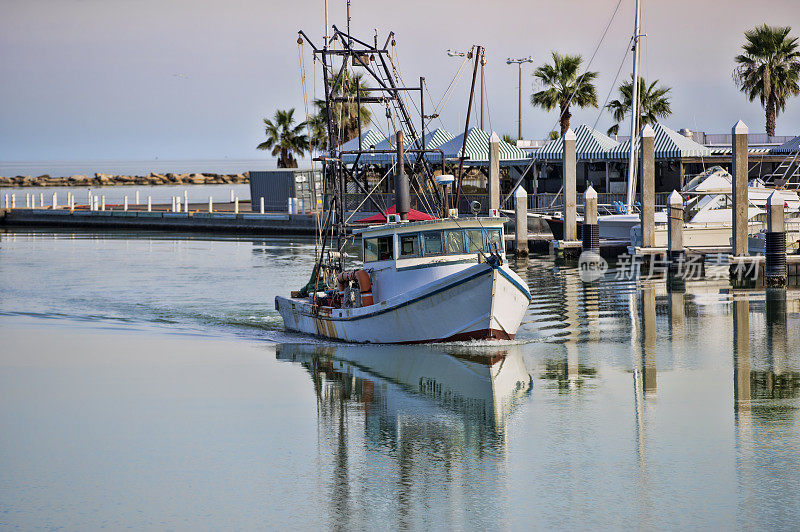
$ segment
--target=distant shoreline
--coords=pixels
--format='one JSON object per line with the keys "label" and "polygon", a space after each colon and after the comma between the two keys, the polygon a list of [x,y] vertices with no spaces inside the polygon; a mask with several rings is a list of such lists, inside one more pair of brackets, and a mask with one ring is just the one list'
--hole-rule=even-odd
{"label": "distant shoreline", "polygon": [[230,174],[206,173],[171,173],[161,174],[153,172],[147,175],[123,175],[96,173],[92,176],[81,174],[55,177],[45,174],[38,176],[27,176],[0,177],[0,187],[66,187],[143,185],[148,186],[189,184],[193,185],[214,184],[249,184],[249,172]]}

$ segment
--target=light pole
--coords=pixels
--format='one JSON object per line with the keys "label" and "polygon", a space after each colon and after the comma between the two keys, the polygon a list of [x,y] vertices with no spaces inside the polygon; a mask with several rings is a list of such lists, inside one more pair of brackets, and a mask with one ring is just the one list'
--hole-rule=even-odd
{"label": "light pole", "polygon": [[[485,53],[482,53],[480,58],[481,64],[480,102],[480,127],[482,131],[484,127],[484,68],[486,64]],[[449,57],[462,57],[466,56],[471,59],[472,52],[461,52],[448,49],[445,51]]]}
{"label": "light pole", "polygon": [[508,58],[506,62],[508,64],[518,64],[519,99],[518,118],[518,139],[522,140],[522,115],[521,111],[522,107],[522,63],[532,63],[533,61],[531,56],[527,56],[529,57],[516,59]]}

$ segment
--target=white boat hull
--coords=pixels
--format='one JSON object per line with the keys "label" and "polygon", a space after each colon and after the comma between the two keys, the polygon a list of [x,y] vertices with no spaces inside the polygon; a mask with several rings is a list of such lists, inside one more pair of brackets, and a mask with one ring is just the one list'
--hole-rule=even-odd
{"label": "white boat hull", "polygon": [[317,312],[312,304],[305,299],[276,297],[275,304],[287,329],[344,341],[374,343],[422,343],[479,339],[514,339],[531,298],[525,282],[506,266],[495,266],[485,263],[480,263],[384,301],[366,307],[337,309],[322,307]]}

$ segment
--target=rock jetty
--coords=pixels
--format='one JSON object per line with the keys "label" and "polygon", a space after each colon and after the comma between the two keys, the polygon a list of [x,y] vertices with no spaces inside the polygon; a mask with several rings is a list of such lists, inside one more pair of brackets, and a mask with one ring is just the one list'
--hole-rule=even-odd
{"label": "rock jetty", "polygon": [[163,174],[151,173],[145,176],[129,175],[120,175],[97,173],[93,176],[81,175],[74,175],[66,177],[53,177],[46,174],[38,176],[29,176],[0,177],[0,186],[9,187],[34,187],[81,186],[106,186],[139,185],[153,186],[159,185],[202,184],[244,184],[249,183],[249,172],[235,174],[195,173],[169,173]]}

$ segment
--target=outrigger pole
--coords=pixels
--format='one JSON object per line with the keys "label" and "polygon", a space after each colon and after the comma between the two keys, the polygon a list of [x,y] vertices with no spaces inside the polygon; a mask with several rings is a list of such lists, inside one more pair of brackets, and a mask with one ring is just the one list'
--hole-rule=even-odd
{"label": "outrigger pole", "polygon": [[[343,270],[343,250],[347,237],[345,196],[348,182],[352,181],[356,187],[377,210],[382,212],[383,208],[377,204],[371,194],[358,178],[359,161],[362,155],[380,153],[396,153],[396,150],[383,150],[365,149],[361,144],[361,104],[382,103],[390,114],[390,104],[401,123],[397,131],[405,131],[414,147],[405,152],[418,155],[417,159],[434,195],[433,201],[436,212],[441,211],[442,198],[425,157],[425,153],[442,152],[436,149],[427,150],[424,143],[425,115],[421,117],[422,134],[420,138],[401,97],[402,92],[419,91],[422,107],[424,78],[420,78],[420,87],[397,86],[391,68],[391,56],[387,47],[390,42],[394,45],[394,34],[390,33],[383,48],[378,48],[377,35],[373,46],[333,27],[333,34],[329,39],[326,24],[325,45],[322,49],[316,47],[302,30],[298,32],[301,40],[305,40],[311,47],[315,56],[319,55],[322,62],[328,147],[327,157],[320,158],[323,168],[324,190],[330,190],[328,201],[328,212],[322,229],[323,237],[318,263],[322,267],[329,228],[336,228],[338,254],[334,269]],[[358,150],[337,151],[342,142],[334,123],[333,110],[337,103],[355,105],[359,133]],[[340,96],[340,89],[346,81],[345,74],[348,65],[363,68],[378,85],[364,89],[356,87],[356,96]],[[347,168],[342,159],[344,154],[356,156],[352,168]],[[334,60],[341,56],[342,64],[335,77],[331,76]],[[338,39],[342,49],[331,49],[330,44]],[[403,165],[406,161],[398,160],[396,164]]]}
{"label": "outrigger pole", "polygon": [[483,47],[478,45],[474,56],[475,60],[473,72],[465,124],[461,153],[459,160],[459,165],[457,177],[458,178],[455,205],[456,210],[459,207],[463,176],[462,173],[465,156],[467,135],[469,130],[470,117],[474,96],[474,91],[479,61],[482,62]]}

